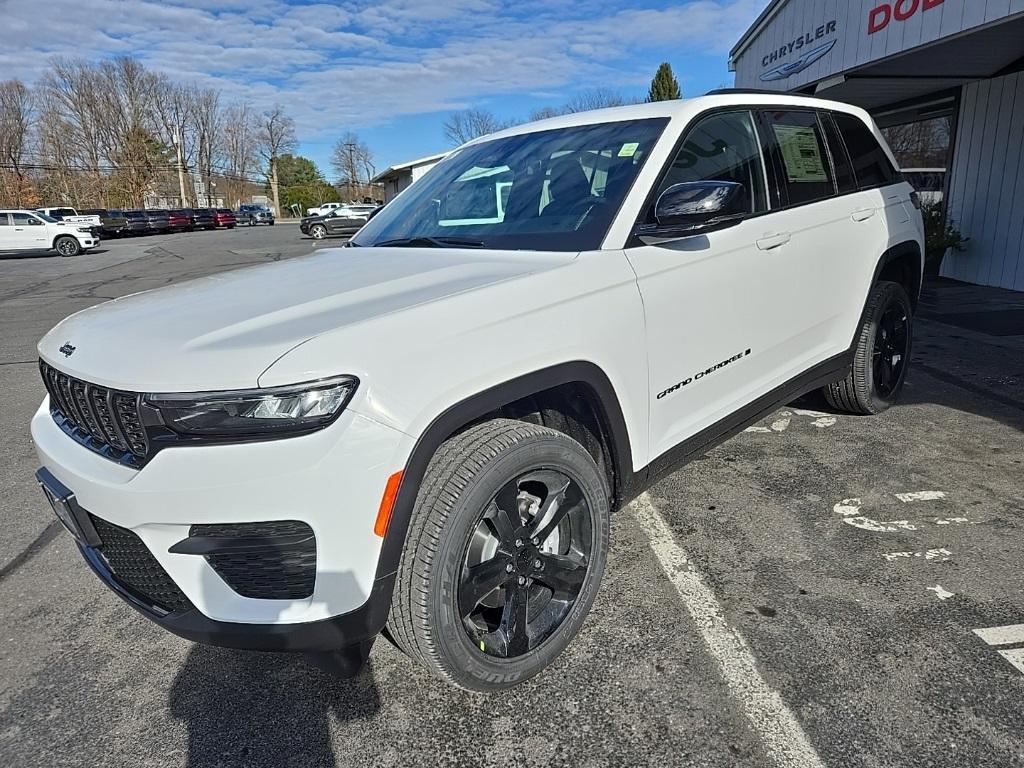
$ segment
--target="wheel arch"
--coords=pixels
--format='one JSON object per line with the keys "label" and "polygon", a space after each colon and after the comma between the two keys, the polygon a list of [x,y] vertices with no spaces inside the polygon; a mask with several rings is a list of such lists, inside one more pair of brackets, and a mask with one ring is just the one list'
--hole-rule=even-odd
{"label": "wheel arch", "polygon": [[382,579],[398,569],[418,491],[429,462],[442,443],[450,437],[484,419],[506,414],[504,410],[550,392],[577,391],[585,396],[596,417],[603,448],[607,453],[606,467],[609,477],[613,508],[628,498],[636,482],[633,472],[630,439],[618,397],[608,377],[600,367],[588,361],[571,361],[525,374],[486,389],[452,405],[436,416],[418,438],[407,461],[378,562],[377,579]]}
{"label": "wheel arch", "polygon": [[890,247],[882,256],[876,268],[873,285],[882,280],[886,280],[899,283],[903,286],[911,300],[912,307],[916,310],[922,284],[923,270],[923,256],[920,244],[915,241],[906,241]]}

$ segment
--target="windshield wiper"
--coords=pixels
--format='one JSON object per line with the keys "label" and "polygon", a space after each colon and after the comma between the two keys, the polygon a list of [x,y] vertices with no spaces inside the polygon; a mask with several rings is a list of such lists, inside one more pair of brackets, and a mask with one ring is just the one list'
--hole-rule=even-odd
{"label": "windshield wiper", "polygon": [[433,247],[437,248],[452,247],[481,248],[485,246],[482,241],[464,238],[453,237],[418,236],[414,237],[393,239],[375,243],[372,247]]}

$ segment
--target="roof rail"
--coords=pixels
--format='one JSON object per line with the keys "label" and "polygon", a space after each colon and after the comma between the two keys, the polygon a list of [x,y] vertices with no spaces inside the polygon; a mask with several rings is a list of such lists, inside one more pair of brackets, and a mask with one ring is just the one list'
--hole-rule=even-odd
{"label": "roof rail", "polygon": [[816,96],[804,93],[753,88],[721,88],[708,91],[705,96],[745,94],[779,96],[802,98],[817,98]]}

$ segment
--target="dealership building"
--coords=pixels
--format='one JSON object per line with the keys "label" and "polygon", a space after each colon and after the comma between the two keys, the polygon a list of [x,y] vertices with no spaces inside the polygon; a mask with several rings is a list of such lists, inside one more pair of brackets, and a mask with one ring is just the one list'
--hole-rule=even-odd
{"label": "dealership building", "polygon": [[923,199],[943,206],[949,221],[969,239],[961,252],[950,252],[943,261],[942,274],[958,280],[1024,291],[1024,0],[773,0],[732,50],[729,67],[736,72],[736,86],[810,94],[862,106],[871,112],[887,136],[909,180],[919,186]]}

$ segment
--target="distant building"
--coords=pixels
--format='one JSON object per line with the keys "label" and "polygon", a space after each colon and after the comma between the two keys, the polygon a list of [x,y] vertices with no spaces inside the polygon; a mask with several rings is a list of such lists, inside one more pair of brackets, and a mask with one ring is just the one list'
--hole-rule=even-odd
{"label": "distant building", "polygon": [[929,199],[942,202],[949,216],[970,240],[962,253],[950,253],[944,261],[941,274],[968,282],[1024,290],[1024,64],[1024,0],[772,0],[731,52],[730,61],[738,87],[805,93],[858,105],[870,111],[888,138],[911,183],[922,182]]}
{"label": "distant building", "polygon": [[428,171],[450,153],[444,152],[391,166],[375,176],[370,182],[383,185],[384,203],[388,202]]}

